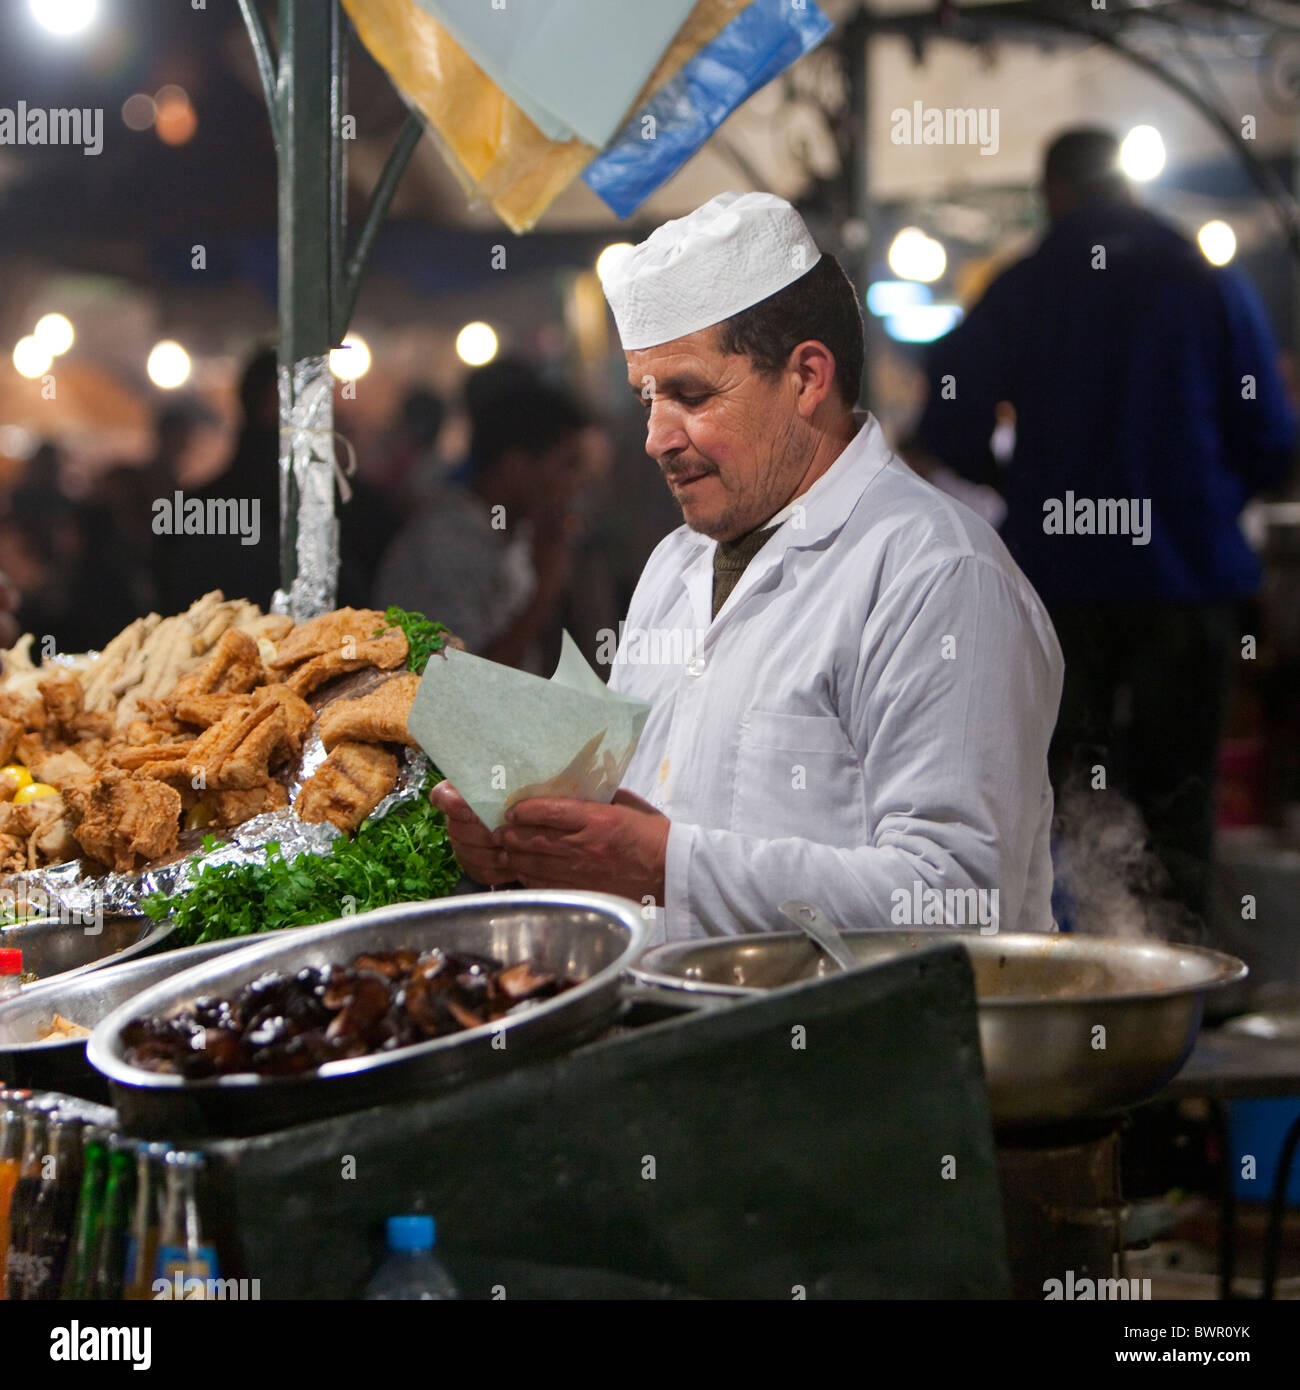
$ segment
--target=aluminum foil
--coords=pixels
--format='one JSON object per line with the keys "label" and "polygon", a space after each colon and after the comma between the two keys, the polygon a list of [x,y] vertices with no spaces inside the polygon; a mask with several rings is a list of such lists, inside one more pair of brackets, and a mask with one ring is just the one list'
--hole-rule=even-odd
{"label": "aluminum foil", "polygon": [[272,609],[287,612],[299,623],[334,608],[339,564],[339,530],[334,498],[336,466],[333,421],[333,378],[325,355],[298,359],[290,370],[281,364],[279,375],[281,427],[281,514],[282,544],[289,521],[287,502],[289,476],[296,480],[298,496],[296,542],[297,574],[287,594],[278,590]]}
{"label": "aluminum foil", "polygon": [[[260,815],[226,831],[198,829],[182,832],[175,852],[167,861],[156,863],[139,872],[88,874],[83,861],[75,860],[8,876],[4,886],[20,902],[25,896],[52,914],[66,913],[72,920],[85,920],[85,915],[141,915],[144,899],[156,893],[173,894],[188,889],[204,865],[264,864],[270,843],[278,843],[283,858],[291,860],[300,853],[327,854],[340,832],[329,823],[305,823],[289,808]],[[395,788],[368,817],[369,822],[418,797],[431,767],[430,759],[416,749],[403,749]],[[316,726],[312,726],[300,758],[287,777],[290,804],[327,755]],[[333,700],[363,695],[393,673],[367,669],[331,683],[330,695],[310,701],[318,712]],[[202,854],[202,840],[211,833],[223,841],[209,853]]]}

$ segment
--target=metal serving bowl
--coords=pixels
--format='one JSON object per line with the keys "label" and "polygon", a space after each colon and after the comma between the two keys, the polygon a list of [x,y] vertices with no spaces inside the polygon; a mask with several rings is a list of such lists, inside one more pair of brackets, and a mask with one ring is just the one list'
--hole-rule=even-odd
{"label": "metal serving bowl", "polygon": [[[382,908],[317,927],[299,929],[179,974],[129,1000],[100,1022],[88,1043],[87,1058],[109,1080],[112,1099],[128,1132],[146,1136],[250,1134],[370,1106],[429,1095],[465,1081],[497,1073],[575,1044],[605,1029],[620,1004],[620,977],[644,947],[645,927],[639,906],[625,899],[586,892],[516,891],[472,895]],[[529,959],[545,970],[581,980],[580,985],[513,1017],[405,1048],[332,1062],[299,1077],[271,1077],[243,1074],[194,1080],[139,1069],[127,1063],[121,1033],[136,1016],[170,1014],[202,995],[230,996],[265,972],[346,963],[359,953],[437,947],[495,957],[508,965]]]}
{"label": "metal serving bowl", "polygon": [[113,916],[103,918],[102,930],[89,932],[83,923],[45,917],[0,927],[0,948],[22,949],[24,972],[36,973],[39,985],[132,960],[158,949],[175,928],[170,921],[158,922],[142,917]]}
{"label": "metal serving bowl", "polygon": [[[972,959],[985,1073],[994,1120],[1002,1128],[1043,1127],[1110,1115],[1150,1098],[1176,1074],[1193,1048],[1207,992],[1243,979],[1247,967],[1234,957],[1197,947],[1073,935],[847,931],[842,933],[859,962],[867,966],[957,935]],[[744,997],[836,970],[800,933],[772,933],[665,945],[647,953],[632,973],[643,985],[704,995]]]}
{"label": "metal serving bowl", "polygon": [[76,974],[74,978],[61,977],[26,988],[15,1000],[0,1006],[0,1079],[11,1085],[68,1093],[96,1100],[108,1099],[107,1081],[86,1061],[86,1038],[48,1039],[42,1036],[56,1012],[73,1022],[92,1028],[124,1002],[155,984],[197,964],[266,939],[259,937],[244,937],[161,953]]}

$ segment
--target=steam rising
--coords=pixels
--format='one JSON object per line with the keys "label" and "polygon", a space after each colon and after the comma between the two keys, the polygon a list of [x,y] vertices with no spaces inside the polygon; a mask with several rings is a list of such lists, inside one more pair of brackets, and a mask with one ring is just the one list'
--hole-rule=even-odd
{"label": "steam rising", "polygon": [[1063,899],[1074,931],[1084,934],[1167,941],[1193,942],[1205,939],[1205,927],[1192,912],[1167,895],[1173,890],[1167,869],[1149,847],[1148,831],[1137,807],[1115,789],[1093,790],[1083,778],[1063,786],[1057,799],[1055,827],[1057,842],[1054,856],[1057,896]]}

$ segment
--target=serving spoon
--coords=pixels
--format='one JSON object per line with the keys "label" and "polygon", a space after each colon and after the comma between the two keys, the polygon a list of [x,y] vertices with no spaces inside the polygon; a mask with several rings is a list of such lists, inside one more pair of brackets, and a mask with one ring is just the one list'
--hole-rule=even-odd
{"label": "serving spoon", "polygon": [[860,964],[847,945],[839,931],[820,909],[798,900],[792,900],[781,905],[779,911],[796,925],[827,955],[843,970],[853,970]]}

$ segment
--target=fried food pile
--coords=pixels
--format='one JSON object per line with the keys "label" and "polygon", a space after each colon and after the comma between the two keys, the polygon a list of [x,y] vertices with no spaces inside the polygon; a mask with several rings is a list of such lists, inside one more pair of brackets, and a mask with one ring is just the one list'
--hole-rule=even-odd
{"label": "fried food pile", "polygon": [[[32,666],[30,634],[6,653],[0,685],[0,763],[13,779],[0,778],[0,873],[39,867],[83,855],[122,873],[173,853],[182,825],[227,828],[288,805],[288,780],[317,716],[306,697],[338,675],[358,671],[394,672],[405,663],[408,639],[377,610],[340,609],[299,625],[214,591],[174,618],[139,618],[95,657],[52,666]],[[398,762],[391,745],[412,744],[404,726],[419,679],[407,672],[380,677],[382,684],[359,697],[325,703],[321,727],[329,754],[303,788],[294,807],[300,818],[352,831],[397,784]]]}
{"label": "fried food pile", "polygon": [[71,1020],[55,1012],[49,1023],[41,1025],[38,1031],[38,1039],[42,1041],[68,1041],[88,1037],[92,1030]]}
{"label": "fried food pile", "polygon": [[[303,788],[293,808],[307,822],[329,821],[343,831],[354,829],[396,785],[399,765],[393,753],[380,745],[386,742],[410,742],[404,728],[419,678],[409,673],[388,678],[377,690],[357,699],[334,702],[322,716],[322,739],[326,715],[337,709],[366,708],[346,726],[346,738],[325,743],[330,753]],[[385,617],[379,611],[344,608],[299,625],[278,647],[269,664],[290,692],[304,696],[335,676],[369,667],[388,672],[402,665],[408,652],[407,639],[400,629],[385,626]],[[400,723],[401,738],[394,731]]]}
{"label": "fried food pile", "polygon": [[271,1076],[291,1076],[314,1070],[326,1062],[393,1050],[499,1020],[574,987],[580,981],[547,973],[526,961],[507,967],[495,959],[434,949],[419,953],[412,949],[357,955],[348,966],[307,967],[292,975],[272,971],[251,982],[233,999],[203,996],[172,1016],[132,1018],[122,1033],[128,1063],[146,1070],[181,1075],[190,1079],[250,1072]]}

